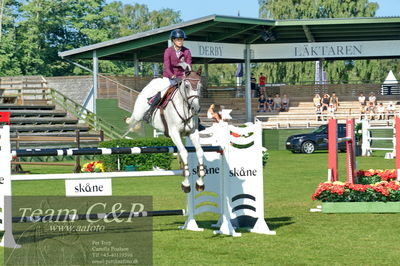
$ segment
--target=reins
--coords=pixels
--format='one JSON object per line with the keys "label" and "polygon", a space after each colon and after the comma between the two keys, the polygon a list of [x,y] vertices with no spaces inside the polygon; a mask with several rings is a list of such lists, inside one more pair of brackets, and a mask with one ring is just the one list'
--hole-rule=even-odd
{"label": "reins", "polygon": [[[190,116],[190,111],[193,101],[193,100],[190,103],[190,99],[193,99],[199,98],[199,95],[192,95],[188,97],[187,94],[186,90],[184,90],[184,95],[183,95],[181,87],[185,87],[184,81],[187,80],[198,81],[196,89],[193,88],[192,84],[190,84],[192,90],[197,91],[198,91],[200,86],[199,85],[200,79],[188,78],[184,78],[181,84],[174,93],[171,97],[170,100],[177,114],[182,121],[185,129],[185,127],[188,127],[190,131],[191,130],[193,129],[189,126],[190,120],[194,117],[193,112]],[[187,117],[185,118],[186,114],[185,113],[185,109],[183,108],[184,112],[183,116],[178,110],[174,100],[176,93],[177,90],[182,97],[184,105],[186,102],[187,108]],[[164,109],[162,108],[161,107],[160,113],[161,119],[164,125],[164,135],[169,136],[168,124],[167,124],[164,113]]]}

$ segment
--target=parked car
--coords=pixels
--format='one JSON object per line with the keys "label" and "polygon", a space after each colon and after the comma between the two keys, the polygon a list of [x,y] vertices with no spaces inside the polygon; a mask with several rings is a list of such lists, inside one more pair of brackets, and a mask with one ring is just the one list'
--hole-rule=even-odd
{"label": "parked car", "polygon": [[[320,126],[310,133],[301,134],[293,135],[288,138],[286,142],[286,149],[292,151],[293,153],[300,152],[310,154],[317,150],[328,150],[328,125],[326,124]],[[337,124],[338,132],[338,139],[346,136],[346,124]],[[338,143],[338,150],[342,151],[346,151],[346,144],[346,142]]]}

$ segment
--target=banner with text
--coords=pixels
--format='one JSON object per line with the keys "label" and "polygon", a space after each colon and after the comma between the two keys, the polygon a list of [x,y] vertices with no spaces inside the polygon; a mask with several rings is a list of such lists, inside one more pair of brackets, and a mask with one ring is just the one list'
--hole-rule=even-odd
{"label": "banner with text", "polygon": [[244,59],[244,53],[245,45],[241,44],[219,43],[209,42],[205,42],[185,41],[184,46],[190,49],[193,57],[208,58],[213,58],[236,59]]}
{"label": "banner with text", "polygon": [[254,59],[300,59],[337,58],[352,58],[375,57],[396,56],[400,56],[400,41],[363,41],[359,42],[326,42],[304,43],[258,44],[251,45],[251,48],[254,52]]}

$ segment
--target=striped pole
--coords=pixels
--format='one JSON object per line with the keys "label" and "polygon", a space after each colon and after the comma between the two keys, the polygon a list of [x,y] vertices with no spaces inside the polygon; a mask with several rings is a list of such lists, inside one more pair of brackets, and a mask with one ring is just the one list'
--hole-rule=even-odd
{"label": "striped pole", "polygon": [[[86,148],[73,148],[51,149],[24,149],[12,150],[12,156],[21,157],[27,157],[50,156],[67,156],[90,155],[107,155],[130,154],[135,154],[158,153],[174,153],[178,152],[177,146],[150,146],[148,147],[129,147],[107,148],[100,148],[96,147]],[[204,152],[222,152],[222,148],[219,146],[203,146],[202,148]],[[191,146],[186,148],[188,152],[196,152],[195,147]]]}
{"label": "striped pole", "polygon": [[328,181],[330,181],[334,182],[338,180],[338,176],[337,149],[337,123],[336,119],[329,119],[328,122]]}
{"label": "striped pole", "polygon": [[397,181],[400,181],[400,117],[396,115],[395,120],[395,124],[396,144],[395,148],[396,150],[396,161],[397,177]]}
{"label": "striped pole", "polygon": [[349,183],[354,184],[355,174],[355,157],[354,159],[355,151],[355,138],[354,129],[355,131],[354,124],[354,119],[347,119],[346,122],[346,139],[347,137],[346,146],[346,163],[347,177],[346,182]]}
{"label": "striped pole", "polygon": [[185,215],[185,210],[181,209],[177,210],[168,210],[154,211],[132,212],[112,213],[82,214],[70,215],[36,216],[12,217],[12,223],[37,222],[50,222],[48,221],[57,222],[71,221],[84,220],[95,220],[113,218],[111,219],[118,218],[127,218],[144,217],[167,216],[179,215],[181,216]]}

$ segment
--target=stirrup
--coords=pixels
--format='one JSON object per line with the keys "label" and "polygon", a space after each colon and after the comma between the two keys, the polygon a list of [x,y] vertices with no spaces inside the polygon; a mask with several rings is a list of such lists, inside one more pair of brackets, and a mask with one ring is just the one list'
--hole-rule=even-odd
{"label": "stirrup", "polygon": [[150,123],[150,121],[152,117],[153,110],[152,109],[154,108],[149,108],[145,113],[143,117],[143,119],[146,123]]}

